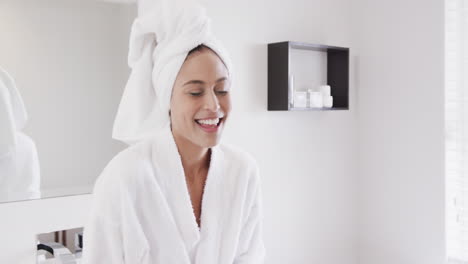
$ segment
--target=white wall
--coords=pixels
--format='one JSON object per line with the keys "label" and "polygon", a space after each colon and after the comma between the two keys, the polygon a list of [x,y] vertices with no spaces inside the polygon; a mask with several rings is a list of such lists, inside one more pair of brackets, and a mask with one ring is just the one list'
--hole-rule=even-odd
{"label": "white wall", "polygon": [[359,264],[442,264],[444,259],[444,134],[444,114],[443,45],[444,15],[443,0],[397,0],[393,1],[377,0],[355,0],[354,19],[358,59],[356,71],[357,107],[359,118],[358,128],[360,161],[359,180],[359,251]]}
{"label": "white wall", "polygon": [[252,153],[258,160],[263,179],[265,208],[265,237],[268,254],[266,263],[302,263],[355,264],[355,176],[356,155],[355,134],[356,112],[354,86],[351,82],[351,111],[295,112],[267,112],[267,43],[289,40],[344,46],[354,48],[351,41],[350,2],[345,0],[332,0],[290,1],[286,4],[282,1],[226,1],[204,0],[208,5],[208,14],[213,18],[213,28],[229,50],[237,71],[238,80],[233,88],[235,113],[226,129],[225,139],[242,147]]}
{"label": "white wall", "polygon": [[[225,140],[236,143],[257,156],[263,178],[265,207],[265,237],[268,253],[267,263],[325,263],[330,264],[355,263],[354,241],[356,148],[355,143],[355,113],[354,94],[351,92],[351,110],[328,112],[267,112],[267,43],[288,40],[292,40],[352,47],[349,2],[344,0],[322,1],[290,1],[286,7],[283,1],[225,2],[205,1],[209,14],[213,20],[213,27],[218,36],[226,45],[231,54],[238,76],[235,89],[235,112],[226,131]],[[1,254],[0,263],[22,260],[17,263],[32,263],[30,255],[33,251],[35,233],[48,232],[59,229],[82,226],[89,203],[87,196],[72,197],[74,204],[70,203],[70,197],[0,205],[0,215],[9,215],[8,230],[3,230],[4,237],[12,237],[5,246],[13,249],[7,254]],[[35,222],[30,222],[42,208],[54,208],[53,214],[43,215]],[[76,215],[72,218],[67,216],[71,211]],[[28,223],[29,228],[23,228]]]}

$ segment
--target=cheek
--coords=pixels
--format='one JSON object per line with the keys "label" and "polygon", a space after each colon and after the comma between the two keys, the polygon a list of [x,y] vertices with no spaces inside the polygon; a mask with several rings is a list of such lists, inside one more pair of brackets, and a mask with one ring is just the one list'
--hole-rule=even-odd
{"label": "cheek", "polygon": [[193,115],[192,110],[193,106],[193,102],[191,102],[190,98],[185,98],[187,97],[182,94],[173,94],[173,96],[171,99],[171,122],[172,122],[177,126],[185,126],[187,121],[188,122],[189,122],[193,120]]}
{"label": "cheek", "polygon": [[180,108],[176,110],[178,111],[171,110],[171,121],[173,128],[180,132],[185,131],[188,129],[192,129],[191,128],[194,124],[194,119],[192,115],[186,111],[183,111],[186,109],[180,109]]}
{"label": "cheek", "polygon": [[193,102],[186,101],[184,104],[179,107],[178,118],[179,116],[179,122],[183,123],[184,126],[188,126],[193,125],[196,113],[196,106]]}
{"label": "cheek", "polygon": [[221,99],[220,100],[220,105],[222,109],[225,113],[226,115],[230,112],[232,107],[231,100],[230,95],[226,96]]}

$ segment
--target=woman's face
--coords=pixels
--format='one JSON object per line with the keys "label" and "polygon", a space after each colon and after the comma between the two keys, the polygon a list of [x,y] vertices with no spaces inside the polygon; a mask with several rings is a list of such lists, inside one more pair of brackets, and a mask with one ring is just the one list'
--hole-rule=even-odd
{"label": "woman's face", "polygon": [[175,81],[172,93],[170,109],[172,134],[176,137],[181,137],[199,146],[208,148],[217,145],[220,139],[226,121],[231,110],[230,85],[230,79],[226,68],[222,61],[214,52],[207,48],[205,48],[200,51],[196,51],[189,55],[181,68]]}

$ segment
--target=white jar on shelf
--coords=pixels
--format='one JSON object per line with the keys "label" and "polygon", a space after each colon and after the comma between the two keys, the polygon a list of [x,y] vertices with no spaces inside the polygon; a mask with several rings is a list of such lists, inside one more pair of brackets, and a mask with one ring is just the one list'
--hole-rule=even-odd
{"label": "white jar on shelf", "polygon": [[328,108],[332,108],[333,106],[333,97],[331,96],[323,96],[323,107]]}
{"label": "white jar on shelf", "polygon": [[307,106],[307,92],[303,91],[295,91],[294,94],[294,108],[306,108]]}
{"label": "white jar on shelf", "polygon": [[308,92],[309,96],[309,107],[312,108],[321,108],[323,107],[323,103],[322,96],[321,92],[317,92],[311,89],[310,88]]}

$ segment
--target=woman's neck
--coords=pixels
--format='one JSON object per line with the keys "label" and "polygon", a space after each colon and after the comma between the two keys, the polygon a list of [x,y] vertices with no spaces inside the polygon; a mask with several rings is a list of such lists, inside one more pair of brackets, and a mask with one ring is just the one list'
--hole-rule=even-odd
{"label": "woman's neck", "polygon": [[173,134],[179,153],[181,157],[182,164],[185,172],[185,176],[190,180],[207,171],[209,166],[211,151],[209,148],[204,148],[197,145],[192,142],[184,137]]}

